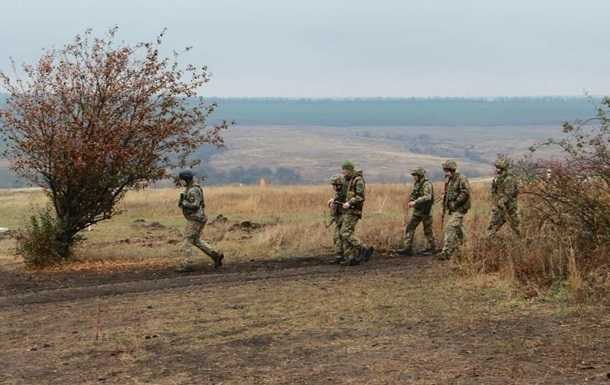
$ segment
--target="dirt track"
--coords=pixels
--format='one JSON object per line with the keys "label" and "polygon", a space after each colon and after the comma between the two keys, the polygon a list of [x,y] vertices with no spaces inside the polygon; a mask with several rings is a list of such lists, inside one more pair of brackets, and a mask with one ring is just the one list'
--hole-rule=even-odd
{"label": "dirt track", "polygon": [[399,258],[382,258],[364,265],[349,267],[330,264],[329,258],[297,258],[282,260],[265,260],[247,263],[229,265],[218,271],[213,271],[209,267],[187,274],[174,272],[170,269],[142,271],[131,271],[107,274],[91,273],[59,273],[35,274],[23,273],[16,275],[12,272],[0,271],[0,279],[3,283],[0,299],[0,309],[21,305],[61,302],[97,297],[150,292],[160,290],[183,288],[194,286],[213,286],[232,285],[260,280],[281,280],[312,277],[328,277],[340,274],[363,275],[374,272],[409,270],[431,263],[430,258],[414,258],[409,265],[401,264]]}
{"label": "dirt track", "polygon": [[566,384],[610,383],[610,317],[606,308],[570,308],[543,301],[529,303],[509,297],[486,282],[469,287],[444,264],[424,258],[379,258],[359,267],[330,266],[325,259],[307,258],[228,265],[220,272],[203,271],[181,276],[169,270],[111,274],[56,274],[35,278],[2,273],[0,352],[0,384],[7,384],[338,384]]}

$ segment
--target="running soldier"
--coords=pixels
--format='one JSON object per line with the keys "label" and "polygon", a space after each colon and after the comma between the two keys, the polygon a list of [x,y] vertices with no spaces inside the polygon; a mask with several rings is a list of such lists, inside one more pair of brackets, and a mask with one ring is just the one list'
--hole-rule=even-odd
{"label": "running soldier", "polygon": [[203,188],[194,182],[194,175],[191,171],[187,170],[179,173],[179,180],[181,184],[185,186],[185,191],[181,193],[178,206],[182,209],[184,216],[187,221],[184,233],[183,252],[184,258],[177,271],[184,272],[192,271],[194,267],[192,252],[193,245],[198,248],[210,257],[214,261],[213,269],[218,269],[222,264],[224,255],[199,238],[207,221],[207,218],[204,211],[205,207]]}

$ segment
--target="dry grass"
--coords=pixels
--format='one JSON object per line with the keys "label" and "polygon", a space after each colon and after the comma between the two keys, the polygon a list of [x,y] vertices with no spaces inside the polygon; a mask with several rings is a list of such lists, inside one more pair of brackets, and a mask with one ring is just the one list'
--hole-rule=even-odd
{"label": "dry grass", "polygon": [[[203,237],[225,252],[229,263],[257,260],[332,254],[332,229],[326,228],[329,218],[325,203],[332,194],[330,186],[229,186],[206,188],[207,211],[211,222],[218,214],[227,217],[229,222],[212,224],[206,227]],[[454,261],[458,270],[469,276],[498,272],[504,280],[524,286],[533,295],[552,287],[559,281],[574,293],[602,292],[610,286],[610,275],[606,269],[587,269],[564,258],[566,254],[557,250],[558,244],[551,238],[532,244],[532,239],[541,239],[536,229],[526,228],[525,240],[521,241],[514,240],[507,228],[503,230],[499,239],[491,243],[485,236],[490,207],[487,181],[472,183],[474,204],[465,221],[467,240],[462,258]],[[122,214],[95,227],[93,231],[84,233],[87,239],[76,249],[77,261],[66,266],[52,267],[51,270],[117,270],[146,269],[175,264],[180,255],[181,235],[184,219],[175,202],[180,192],[176,189],[152,189],[129,193],[121,205]],[[364,218],[356,231],[359,237],[383,254],[401,247],[405,218],[405,202],[411,186],[395,184],[369,184]],[[31,211],[44,205],[46,200],[42,192],[0,192],[0,217],[4,221],[0,226],[12,228],[19,226]],[[5,263],[17,264],[13,240],[0,241],[0,254]],[[438,241],[442,240],[440,203],[434,209],[435,231]],[[247,220],[263,226],[257,229],[241,229],[238,224]],[[424,235],[418,230],[415,246],[423,247]],[[437,195],[441,196],[442,184],[436,184]],[[162,226],[148,228],[146,224],[157,222]],[[146,221],[144,226],[135,222],[141,219]],[[202,254],[202,261],[209,261]]]}
{"label": "dry grass", "polygon": [[[228,224],[211,224],[205,228],[204,237],[212,242],[225,252],[230,260],[241,260],[262,259],[329,254],[332,249],[331,229],[326,228],[329,218],[325,203],[332,195],[330,186],[295,186],[233,187],[211,187],[206,189],[206,210],[211,221],[221,214],[229,219]],[[87,240],[81,244],[77,251],[80,261],[141,261],[141,263],[166,260],[178,254],[181,231],[184,221],[176,203],[179,191],[175,189],[158,189],[129,193],[121,205],[122,214],[95,227],[93,231],[85,233]],[[394,184],[370,184],[368,188],[364,219],[359,226],[358,235],[366,242],[376,247],[379,251],[386,252],[400,247],[405,221],[405,204],[410,186]],[[4,202],[0,209],[0,214],[4,221],[0,226],[12,228],[19,226],[31,211],[46,204],[42,193],[25,193],[1,194],[0,199]],[[486,186],[482,183],[474,183],[475,198],[479,203],[467,219],[468,232],[479,231],[488,212],[485,198]],[[264,225],[261,229],[250,231],[236,231],[230,227],[242,221],[250,221]],[[438,238],[442,240],[440,205],[436,204],[435,214],[435,230]],[[164,227],[160,229],[149,228],[133,223],[142,218],[148,223],[158,222]],[[4,253],[9,254],[11,246],[5,242],[2,246]],[[442,191],[442,185],[437,184],[436,191]]]}

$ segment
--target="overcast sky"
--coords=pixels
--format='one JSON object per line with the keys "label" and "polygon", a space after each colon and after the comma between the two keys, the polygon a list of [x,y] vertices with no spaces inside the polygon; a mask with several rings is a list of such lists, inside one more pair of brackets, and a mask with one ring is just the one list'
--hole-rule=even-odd
{"label": "overcast sky", "polygon": [[378,96],[501,96],[582,95],[584,91],[597,95],[610,95],[610,0],[600,0],[307,0],[0,0],[0,68],[6,70],[11,56],[19,62],[30,62],[40,55],[42,48],[60,46],[76,34],[90,27],[100,34],[113,25],[121,27],[120,38],[130,42],[153,39],[164,26],[168,28],[167,48],[175,48],[191,45],[196,49],[184,58],[195,64],[207,64],[215,76],[202,95],[213,96],[355,97]]}

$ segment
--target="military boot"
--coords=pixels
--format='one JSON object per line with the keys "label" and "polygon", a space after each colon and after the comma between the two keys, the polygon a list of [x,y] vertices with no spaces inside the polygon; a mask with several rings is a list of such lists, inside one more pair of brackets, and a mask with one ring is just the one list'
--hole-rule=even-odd
{"label": "military boot", "polygon": [[338,254],[334,256],[330,263],[333,264],[339,264],[345,260],[345,258],[343,254]]}
{"label": "military boot", "polygon": [[223,264],[224,255],[223,253],[219,253],[214,260],[213,269],[216,270],[220,268]]}
{"label": "military boot", "polygon": [[359,265],[362,261],[359,255],[354,257],[351,257],[343,259],[339,264],[343,266],[352,266]]}
{"label": "military boot", "polygon": [[365,262],[367,262],[374,253],[374,247],[370,246],[370,247],[363,248],[361,251],[361,259]]}
{"label": "military boot", "polygon": [[413,256],[414,254],[412,249],[410,248],[406,248],[398,250],[397,254],[400,256]]}
{"label": "military boot", "polygon": [[435,255],[439,252],[438,251],[435,247],[428,247],[422,251],[422,254],[427,255]]}

